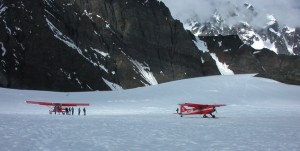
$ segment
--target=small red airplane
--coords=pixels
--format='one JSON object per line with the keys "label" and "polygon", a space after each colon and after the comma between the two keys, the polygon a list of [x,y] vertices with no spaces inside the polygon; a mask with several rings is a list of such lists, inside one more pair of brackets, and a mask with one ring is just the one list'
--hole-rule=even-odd
{"label": "small red airplane", "polygon": [[209,105],[202,104],[186,103],[182,103],[184,104],[179,104],[180,108],[180,110],[178,114],[182,117],[184,115],[202,114],[203,114],[203,118],[207,118],[208,117],[207,114],[208,114],[213,118],[215,118],[215,115],[211,114],[217,110],[214,108],[218,107],[225,106],[225,104],[221,104]]}
{"label": "small red airplane", "polygon": [[48,102],[32,101],[24,101],[29,104],[34,104],[48,106],[50,108],[49,113],[50,114],[52,114],[54,111],[55,115],[57,113],[55,112],[65,114],[66,112],[65,108],[62,107],[64,107],[68,108],[66,107],[81,106],[89,106],[89,103],[62,103]]}

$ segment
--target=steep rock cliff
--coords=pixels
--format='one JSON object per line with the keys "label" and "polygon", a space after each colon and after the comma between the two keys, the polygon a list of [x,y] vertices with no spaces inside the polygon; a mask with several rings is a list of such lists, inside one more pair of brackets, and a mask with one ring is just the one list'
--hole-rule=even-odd
{"label": "steep rock cliff", "polygon": [[27,89],[66,91],[105,90],[124,88],[132,88],[175,80],[218,73],[213,61],[209,70],[200,62],[202,53],[197,49],[192,41],[193,36],[188,32],[184,30],[182,24],[178,21],[173,19],[168,9],[164,4],[155,0],[64,0],[48,0],[28,1],[22,0],[18,1],[0,0],[0,45],[2,52],[0,58],[1,62],[0,71],[0,86],[5,87]]}

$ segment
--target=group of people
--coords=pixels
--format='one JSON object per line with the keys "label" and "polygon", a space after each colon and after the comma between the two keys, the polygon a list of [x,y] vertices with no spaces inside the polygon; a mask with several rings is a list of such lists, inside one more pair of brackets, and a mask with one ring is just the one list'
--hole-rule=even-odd
{"label": "group of people", "polygon": [[[64,115],[64,113],[67,115],[74,115],[74,109],[75,108],[71,107],[67,108],[69,107],[63,108],[60,106],[54,106],[54,109],[53,110],[56,115],[56,112],[60,113],[61,111]],[[78,111],[78,115],[82,114],[81,113],[81,109],[79,106]],[[85,117],[86,113],[86,109],[84,108],[82,110]],[[64,109],[65,112],[63,112]]]}
{"label": "group of people", "polygon": [[[84,108],[82,109],[83,111],[85,117],[86,114],[86,109]],[[80,115],[81,110],[79,107],[78,110],[78,115]],[[73,114],[72,113],[72,115],[73,115]]]}

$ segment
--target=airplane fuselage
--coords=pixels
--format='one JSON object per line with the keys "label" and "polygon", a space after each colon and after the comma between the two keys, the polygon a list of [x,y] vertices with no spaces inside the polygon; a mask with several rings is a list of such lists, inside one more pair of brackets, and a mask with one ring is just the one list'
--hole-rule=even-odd
{"label": "airplane fuselage", "polygon": [[184,104],[179,104],[180,106],[180,112],[178,114],[182,117],[184,115],[202,114],[203,114],[203,117],[206,118],[208,113],[212,118],[215,118],[215,115],[211,114],[217,110],[214,108],[218,107],[225,106],[225,104],[216,104],[212,105],[204,104],[186,103],[182,103]]}
{"label": "airplane fuselage", "polygon": [[192,108],[190,109],[186,109],[186,110],[181,112],[180,114],[182,115],[186,115],[199,114],[205,114],[203,115],[207,114],[210,114],[216,111],[215,110],[214,108],[206,108],[200,109],[196,108]]}

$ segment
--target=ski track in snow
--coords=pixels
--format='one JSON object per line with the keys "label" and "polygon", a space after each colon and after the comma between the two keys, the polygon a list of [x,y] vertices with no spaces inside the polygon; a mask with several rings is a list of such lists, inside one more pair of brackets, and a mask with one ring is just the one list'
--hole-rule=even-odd
{"label": "ski track in snow", "polygon": [[[190,79],[141,88],[108,92],[89,92],[73,93],[17,90],[0,88],[0,141],[1,151],[9,150],[13,151],[26,150],[34,151],[41,150],[62,150],[66,151],[77,150],[131,151],[148,150],[160,150],[164,151],[183,150],[191,151],[204,149],[210,151],[218,150],[227,151],[261,150],[292,151],[298,151],[300,147],[300,108],[300,87],[284,84],[268,79],[253,77],[253,75],[230,75],[228,76],[214,76]],[[49,115],[47,107],[25,104],[24,100],[31,100],[61,102],[87,102],[91,104],[87,109],[87,116],[69,115]],[[228,106],[217,108],[216,119],[209,118],[204,120],[200,115],[180,117],[174,113],[178,104],[183,102],[200,103],[207,104],[224,103]]]}

